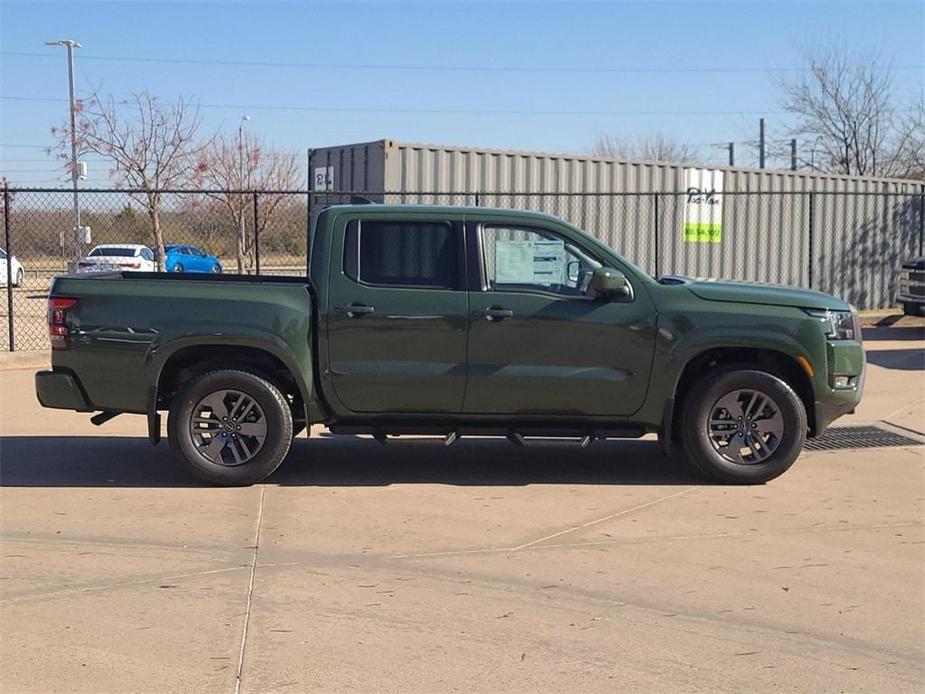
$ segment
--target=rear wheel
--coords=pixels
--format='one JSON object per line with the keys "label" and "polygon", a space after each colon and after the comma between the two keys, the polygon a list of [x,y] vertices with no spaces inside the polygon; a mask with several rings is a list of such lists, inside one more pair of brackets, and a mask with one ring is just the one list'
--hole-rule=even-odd
{"label": "rear wheel", "polygon": [[24,272],[21,268],[18,269],[15,277],[14,286],[18,287],[22,287],[24,283]]}
{"label": "rear wheel", "polygon": [[174,265],[173,271],[176,272],[184,272],[184,268],[182,264],[178,263]]}
{"label": "rear wheel", "polygon": [[803,402],[789,385],[774,374],[745,367],[732,367],[705,376],[693,388],[684,406],[680,427],[683,446],[689,460],[701,472],[715,481],[732,484],[757,484],[773,479],[787,470],[800,454],[806,437],[807,419]]}
{"label": "rear wheel", "polygon": [[925,315],[925,308],[922,304],[914,303],[904,303],[903,306],[903,311],[905,315],[914,316],[920,316]]}
{"label": "rear wheel", "polygon": [[213,274],[217,274],[221,273],[221,268],[220,266],[216,264],[211,266],[211,273]]}
{"label": "rear wheel", "polygon": [[288,402],[274,384],[252,373],[234,370],[221,370],[200,375],[187,383],[171,405],[168,420],[168,434],[171,446],[185,467],[201,479],[216,484],[235,486],[253,484],[265,478],[278,467],[288,452],[292,437],[293,422]]}

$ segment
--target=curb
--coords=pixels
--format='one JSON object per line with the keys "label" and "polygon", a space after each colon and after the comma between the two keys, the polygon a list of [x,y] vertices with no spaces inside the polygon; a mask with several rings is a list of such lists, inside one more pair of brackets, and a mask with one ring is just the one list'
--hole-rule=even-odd
{"label": "curb", "polygon": [[49,351],[45,350],[41,351],[4,352],[0,353],[0,371],[50,368],[50,355]]}

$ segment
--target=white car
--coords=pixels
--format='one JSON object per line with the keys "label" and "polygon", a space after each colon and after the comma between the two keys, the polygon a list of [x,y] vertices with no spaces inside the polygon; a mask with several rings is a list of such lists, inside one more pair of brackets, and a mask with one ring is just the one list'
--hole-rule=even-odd
{"label": "white car", "polygon": [[149,247],[137,244],[101,244],[92,249],[89,254],[78,262],[78,272],[82,273],[100,271],[128,271],[155,272],[157,268],[154,254]]}
{"label": "white car", "polygon": [[5,286],[7,282],[8,272],[7,264],[10,263],[10,276],[12,280],[12,285],[16,287],[23,287],[24,279],[24,270],[21,264],[14,255],[8,259],[8,255],[4,249],[0,249],[0,285]]}

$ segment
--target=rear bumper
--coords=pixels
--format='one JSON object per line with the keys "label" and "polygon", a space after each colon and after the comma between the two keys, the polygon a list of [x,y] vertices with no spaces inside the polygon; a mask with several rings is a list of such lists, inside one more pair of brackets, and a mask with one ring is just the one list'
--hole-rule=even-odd
{"label": "rear bumper", "polygon": [[35,386],[37,398],[42,406],[50,408],[74,410],[82,412],[90,412],[95,410],[87,400],[83,390],[76,376],[68,372],[46,370],[35,373]]}

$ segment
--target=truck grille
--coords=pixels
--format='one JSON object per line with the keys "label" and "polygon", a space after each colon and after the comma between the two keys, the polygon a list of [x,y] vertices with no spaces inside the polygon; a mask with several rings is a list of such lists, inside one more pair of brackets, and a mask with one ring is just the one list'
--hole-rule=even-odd
{"label": "truck grille", "polygon": [[907,269],[903,269],[900,274],[900,293],[904,295],[919,296],[925,297],[925,271]]}

